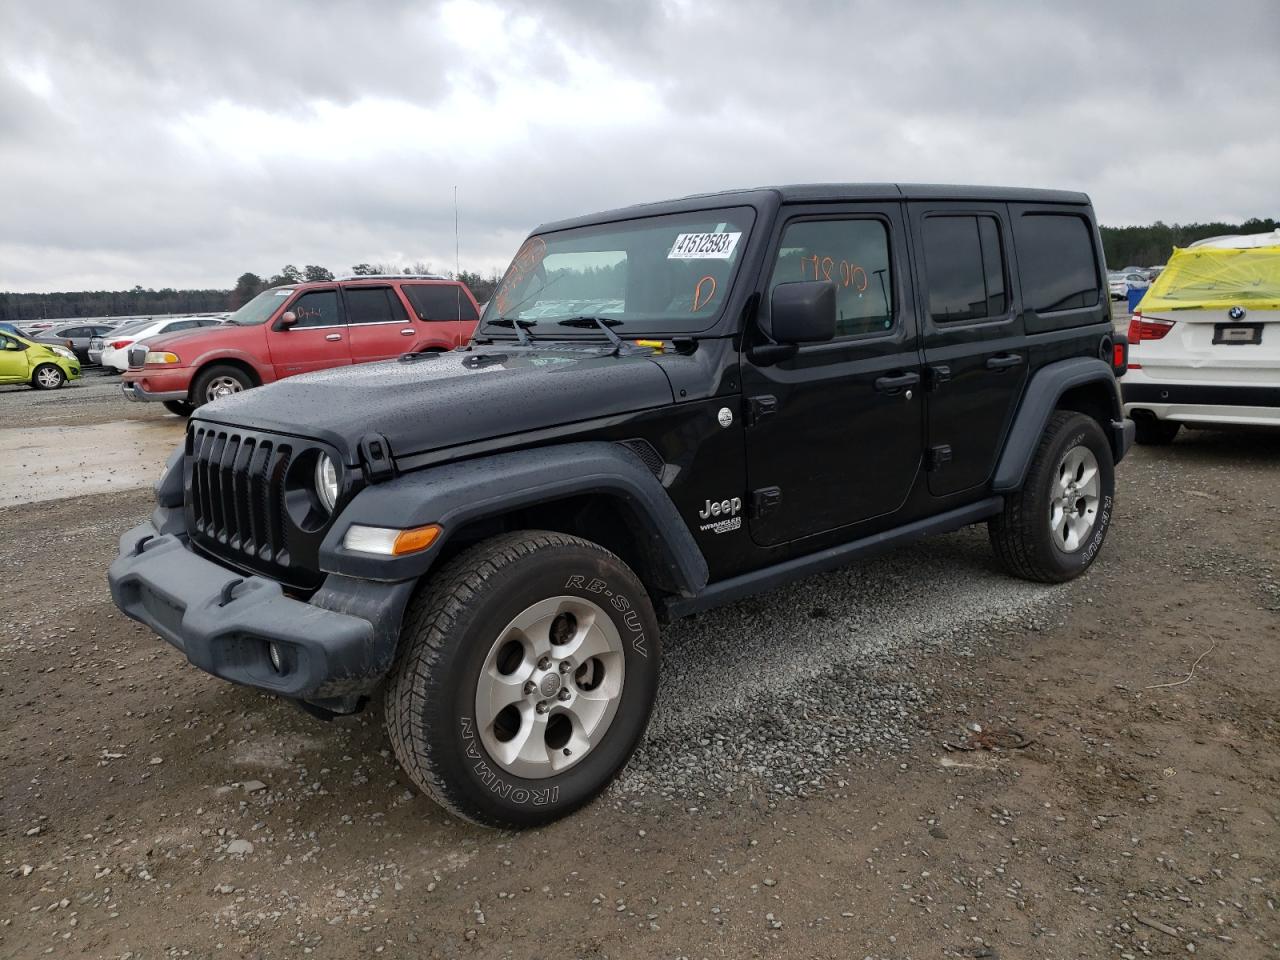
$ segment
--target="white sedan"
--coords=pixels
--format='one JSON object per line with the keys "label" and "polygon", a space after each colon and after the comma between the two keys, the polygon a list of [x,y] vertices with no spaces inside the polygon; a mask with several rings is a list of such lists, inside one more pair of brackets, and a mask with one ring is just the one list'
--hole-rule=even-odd
{"label": "white sedan", "polygon": [[[147,338],[194,328],[216,325],[218,321],[212,317],[168,317],[144,321],[118,328],[102,340],[100,364],[123,372],[129,368],[128,356],[129,348],[136,343],[144,343]],[[91,359],[93,354],[92,348],[90,353]]]}
{"label": "white sedan", "polygon": [[1137,273],[1130,273],[1116,272],[1108,274],[1108,281],[1111,300],[1123,300],[1127,298],[1129,289],[1145,289],[1151,284],[1145,274]]}

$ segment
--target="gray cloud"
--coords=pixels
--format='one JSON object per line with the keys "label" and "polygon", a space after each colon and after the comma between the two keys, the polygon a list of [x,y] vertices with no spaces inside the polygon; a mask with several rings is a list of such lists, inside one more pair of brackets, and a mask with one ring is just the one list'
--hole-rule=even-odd
{"label": "gray cloud", "polygon": [[1275,104],[1280,90],[1280,10],[1267,0],[1223,2],[1207,24],[1204,5],[950,2],[888,3],[544,0],[505,3],[409,3],[286,2],[224,3],[15,3],[0,12],[0,289],[230,284],[244,269],[266,274],[286,263],[323,263],[338,271],[365,259],[453,266],[452,186],[460,187],[463,268],[500,268],[532,224],[596,209],[725,187],[810,180],[926,180],[1057,186],[1090,191],[1103,222],[1122,223],[1277,215],[1280,194],[1273,172],[1280,160]]}

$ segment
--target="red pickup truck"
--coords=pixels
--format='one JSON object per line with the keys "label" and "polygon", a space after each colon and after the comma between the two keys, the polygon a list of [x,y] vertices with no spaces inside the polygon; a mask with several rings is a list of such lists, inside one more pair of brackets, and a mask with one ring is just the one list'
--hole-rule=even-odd
{"label": "red pickup truck", "polygon": [[297,374],[343,365],[395,358],[405,353],[449,349],[469,342],[478,320],[478,307],[466,284],[437,277],[359,276],[332,281],[302,283],[268,289],[233,313],[225,324],[153,338],[131,346],[122,389],[131,400],[161,402],[171,411],[184,416],[210,400]]}

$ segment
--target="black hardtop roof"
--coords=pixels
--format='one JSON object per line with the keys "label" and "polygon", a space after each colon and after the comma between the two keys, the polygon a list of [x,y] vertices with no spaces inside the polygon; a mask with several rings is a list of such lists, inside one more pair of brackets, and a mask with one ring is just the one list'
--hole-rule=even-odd
{"label": "black hardtop roof", "polygon": [[758,207],[767,202],[794,203],[810,203],[867,200],[961,200],[1082,205],[1090,204],[1089,196],[1083,192],[1033,188],[968,185],[866,183],[811,183],[760,187],[698,194],[676,199],[630,206],[538,225],[533,232],[537,234],[603,222],[690,211],[712,206],[746,205]]}

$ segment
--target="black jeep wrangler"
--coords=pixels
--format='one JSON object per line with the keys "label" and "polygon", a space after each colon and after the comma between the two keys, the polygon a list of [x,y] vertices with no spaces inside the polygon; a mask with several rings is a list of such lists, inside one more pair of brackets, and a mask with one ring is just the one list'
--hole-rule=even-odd
{"label": "black jeep wrangler", "polygon": [[1097,558],[1114,511],[1114,468],[1133,440],[1115,378],[1124,350],[1113,330],[1101,247],[1089,199],[1080,193],[940,186],[810,185],[711,194],[540,226],[516,253],[470,347],[294,378],[201,407],[158,485],[153,518],[125,534],[108,577],[115,602],[213,675],[292,698],[322,716],[354,712],[382,687],[387,730],[398,759],[414,782],[452,812],[482,823],[523,827],[560,817],[595,796],[622,767],[643,733],[656,693],[660,659],[659,622],[710,608],[909,540],[986,521],[995,553],[1013,575],[1050,583],[1077,577]]}

